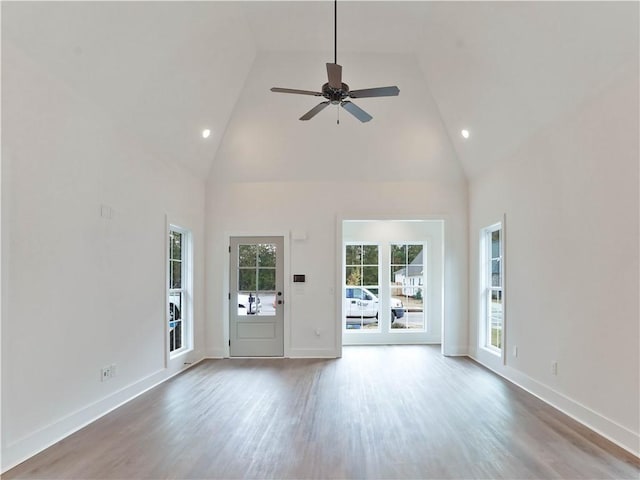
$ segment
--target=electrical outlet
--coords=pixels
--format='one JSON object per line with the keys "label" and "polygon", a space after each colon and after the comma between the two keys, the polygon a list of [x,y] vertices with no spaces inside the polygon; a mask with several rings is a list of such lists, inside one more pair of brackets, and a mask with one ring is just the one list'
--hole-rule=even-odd
{"label": "electrical outlet", "polygon": [[552,375],[557,375],[558,373],[558,363],[557,361],[553,361],[551,365],[551,371]]}
{"label": "electrical outlet", "polygon": [[101,381],[103,382],[107,381],[111,378],[112,374],[111,367],[109,366],[110,367],[105,367],[101,369]]}

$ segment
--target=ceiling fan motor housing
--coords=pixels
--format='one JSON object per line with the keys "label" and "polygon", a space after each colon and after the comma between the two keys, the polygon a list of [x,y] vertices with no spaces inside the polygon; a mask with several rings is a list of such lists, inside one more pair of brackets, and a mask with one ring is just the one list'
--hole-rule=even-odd
{"label": "ceiling fan motor housing", "polygon": [[342,102],[345,98],[349,96],[349,87],[346,83],[341,83],[341,89],[336,89],[332,87],[326,82],[322,87],[322,95],[327,99],[333,104],[338,104]]}

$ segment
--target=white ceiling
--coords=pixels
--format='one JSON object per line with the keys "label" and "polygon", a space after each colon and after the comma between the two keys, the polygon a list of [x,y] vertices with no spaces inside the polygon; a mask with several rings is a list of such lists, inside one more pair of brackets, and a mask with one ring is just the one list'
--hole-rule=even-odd
{"label": "white ceiling", "polygon": [[[322,52],[330,62],[333,57],[333,2],[260,2],[2,2],[2,42],[20,51],[49,74],[61,80],[94,103],[160,159],[179,163],[203,178],[209,171],[228,123],[256,57],[266,52]],[[381,53],[412,55],[422,70],[424,87],[431,92],[459,160],[468,176],[473,176],[508,157],[526,139],[594,95],[626,67],[633,65],[637,76],[638,48],[638,2],[357,2],[345,1],[338,4],[338,63],[342,52],[350,54]],[[289,84],[285,77],[279,86],[314,89],[320,86]],[[205,141],[199,136],[203,127],[211,128],[213,136]],[[464,142],[458,133],[462,127],[471,130],[471,138]],[[379,84],[372,78],[370,87]]]}

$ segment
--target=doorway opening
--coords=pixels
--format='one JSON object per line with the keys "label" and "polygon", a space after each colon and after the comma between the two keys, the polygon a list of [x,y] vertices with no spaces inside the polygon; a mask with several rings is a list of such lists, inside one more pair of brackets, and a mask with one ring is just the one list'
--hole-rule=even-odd
{"label": "doorway opening", "polygon": [[341,324],[343,345],[384,344],[410,344],[441,343],[442,336],[443,288],[443,242],[444,220],[344,220],[342,227],[342,266],[341,301],[342,307]]}

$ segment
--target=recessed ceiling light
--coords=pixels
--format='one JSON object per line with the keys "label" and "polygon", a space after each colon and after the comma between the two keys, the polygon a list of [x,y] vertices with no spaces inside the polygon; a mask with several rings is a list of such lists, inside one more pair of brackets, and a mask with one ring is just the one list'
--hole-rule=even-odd
{"label": "recessed ceiling light", "polygon": [[209,129],[204,129],[202,132],[202,137],[204,138],[208,138],[210,136],[211,132]]}
{"label": "recessed ceiling light", "polygon": [[464,139],[468,139],[470,135],[469,131],[465,129],[463,129],[462,131],[461,129],[461,134]]}

